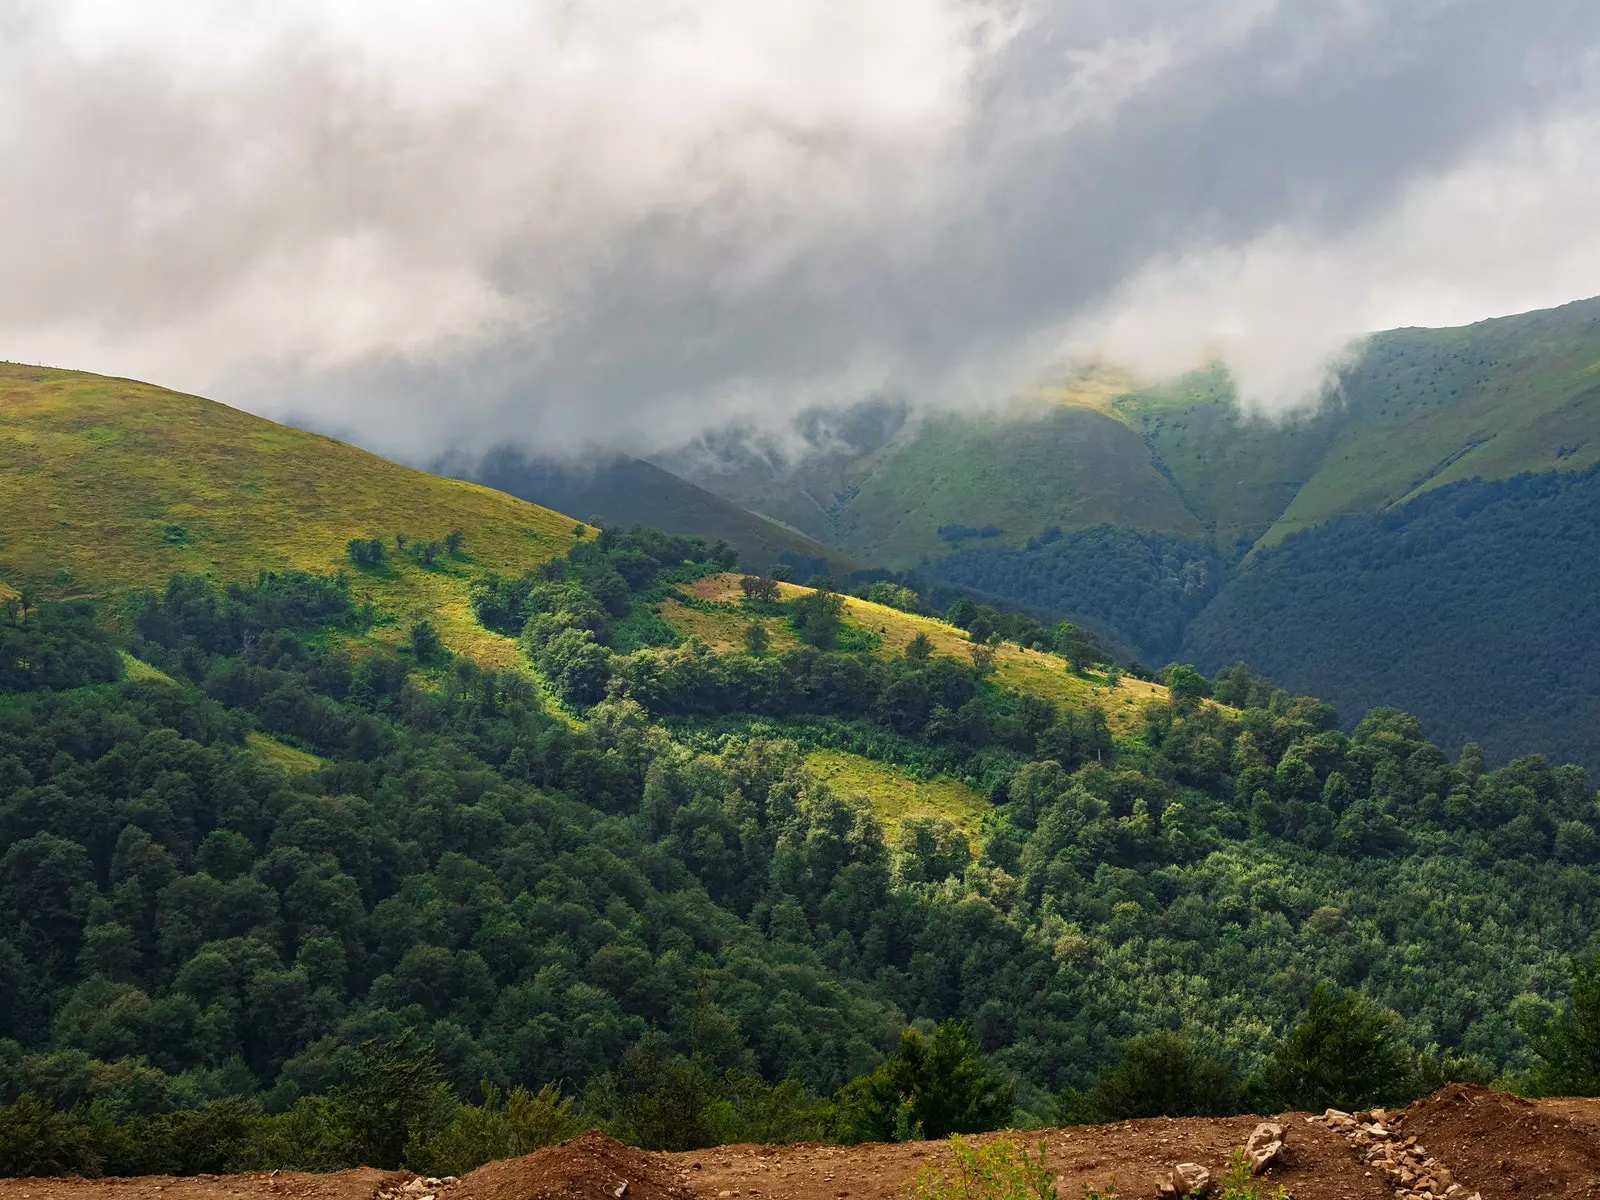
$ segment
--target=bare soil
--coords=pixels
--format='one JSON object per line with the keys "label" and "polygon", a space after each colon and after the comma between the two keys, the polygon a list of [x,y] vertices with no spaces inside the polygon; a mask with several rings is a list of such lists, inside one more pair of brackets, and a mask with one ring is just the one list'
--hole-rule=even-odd
{"label": "bare soil", "polygon": [[[736,1146],[674,1154],[639,1151],[595,1131],[528,1156],[488,1164],[443,1190],[438,1200],[887,1200],[901,1196],[922,1168],[947,1164],[949,1151],[941,1142],[856,1146]],[[1484,1200],[1600,1200],[1600,1100],[1572,1099],[1529,1101],[1475,1087],[1455,1084],[1388,1117],[1399,1133],[1414,1137],[1453,1171],[1468,1195],[1479,1190]],[[1157,1119],[1013,1135],[1034,1145],[1043,1135],[1063,1200],[1077,1200],[1088,1187],[1104,1187],[1114,1176],[1122,1200],[1156,1197],[1159,1180],[1178,1162],[1198,1162],[1218,1176],[1259,1118]],[[374,1200],[376,1193],[408,1178],[410,1174],[361,1169],[320,1176],[287,1172],[180,1178],[0,1180],[0,1200]],[[1364,1166],[1345,1137],[1293,1113],[1279,1118],[1288,1129],[1285,1159],[1266,1172],[1267,1191],[1281,1183],[1295,1200],[1392,1200],[1393,1193],[1381,1176]]]}
{"label": "bare soil", "polygon": [[1388,1123],[1406,1136],[1415,1135],[1433,1155],[1446,1163],[1469,1190],[1479,1190],[1484,1200],[1576,1200],[1600,1197],[1600,1099],[1529,1100],[1469,1085],[1453,1085],[1411,1105]]}

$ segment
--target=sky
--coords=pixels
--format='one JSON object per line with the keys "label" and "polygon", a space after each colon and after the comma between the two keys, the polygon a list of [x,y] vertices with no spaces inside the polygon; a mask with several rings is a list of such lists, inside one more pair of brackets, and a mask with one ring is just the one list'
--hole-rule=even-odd
{"label": "sky", "polygon": [[996,404],[1071,360],[1097,359],[1156,376],[1222,356],[1251,409],[1280,414],[1312,399],[1355,334],[1398,325],[1456,324],[1600,294],[1600,5],[1588,0],[553,0],[548,2],[0,0],[0,357],[142,378],[327,431],[416,462],[511,443],[537,453],[661,450],[731,422],[777,428],[803,410],[892,395],[918,407],[966,410]]}

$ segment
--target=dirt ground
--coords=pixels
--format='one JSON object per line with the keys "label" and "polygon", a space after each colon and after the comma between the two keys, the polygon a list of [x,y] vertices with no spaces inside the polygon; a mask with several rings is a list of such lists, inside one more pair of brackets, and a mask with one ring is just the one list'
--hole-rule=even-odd
{"label": "dirt ground", "polygon": [[409,1178],[411,1173],[364,1168],[325,1174],[290,1172],[255,1172],[236,1175],[203,1175],[188,1177],[156,1176],[94,1179],[66,1178],[0,1180],[0,1200],[225,1200],[233,1196],[249,1200],[372,1200],[379,1188]]}
{"label": "dirt ground", "polygon": [[1453,1085],[1412,1105],[1389,1124],[1405,1135],[1414,1135],[1437,1157],[1447,1163],[1467,1188],[1481,1192],[1483,1200],[1576,1200],[1600,1197],[1600,1099],[1528,1100],[1468,1085]]}
{"label": "dirt ground", "polygon": [[[438,1200],[887,1200],[901,1195],[923,1167],[944,1165],[948,1150],[940,1143],[858,1146],[738,1146],[675,1154],[640,1152],[595,1131],[525,1157],[488,1164],[440,1192]],[[1525,1100],[1475,1087],[1453,1085],[1388,1117],[1398,1134],[1415,1137],[1452,1170],[1467,1194],[1481,1192],[1483,1200],[1600,1200],[1600,1100]],[[1033,1145],[1044,1135],[1049,1163],[1058,1171],[1060,1200],[1077,1200],[1086,1188],[1114,1181],[1122,1200],[1156,1197],[1158,1181],[1178,1162],[1196,1161],[1217,1175],[1257,1122],[1253,1116],[1222,1119],[1155,1119],[1015,1135]],[[367,1200],[409,1175],[364,1169],[319,1176],[287,1172],[184,1178],[0,1180],[0,1200]],[[1294,1200],[1392,1200],[1393,1193],[1381,1176],[1365,1168],[1343,1136],[1294,1114],[1279,1118],[1288,1129],[1286,1160],[1268,1170],[1266,1191],[1283,1184]]]}

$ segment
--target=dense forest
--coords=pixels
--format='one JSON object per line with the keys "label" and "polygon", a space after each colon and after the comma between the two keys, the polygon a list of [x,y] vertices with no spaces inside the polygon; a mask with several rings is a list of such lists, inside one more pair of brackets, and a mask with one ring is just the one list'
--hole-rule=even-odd
{"label": "dense forest", "polygon": [[[10,600],[0,619],[0,1131],[55,1149],[43,1169],[190,1170],[371,1161],[444,1169],[481,1159],[493,1128],[563,1130],[580,1114],[645,1144],[699,1145],[730,1137],[882,1138],[1140,1110],[1152,1078],[1192,1079],[1188,1109],[1405,1097],[1446,1076],[1541,1078],[1566,1018],[1572,965],[1600,921],[1600,809],[1584,770],[1528,757],[1488,772],[1475,745],[1452,761],[1398,710],[1375,709],[1346,736],[1330,706],[1292,697],[1245,669],[1168,671],[1171,696],[1115,735],[1102,714],[1004,690],[990,675],[979,635],[970,662],[912,647],[886,658],[825,589],[787,598],[755,580],[743,606],[788,618],[799,648],[723,654],[679,637],[654,610],[672,590],[733,560],[693,539],[607,529],[521,578],[484,577],[471,601],[485,627],[517,634],[538,675],[454,659],[422,621],[396,653],[360,636],[389,617],[358,601],[350,579],[286,573],[223,588],[183,574],[115,614]],[[829,743],[969,781],[992,805],[976,828],[910,818],[888,835],[866,799],[832,790],[806,769],[804,747]],[[1348,1093],[1315,1085],[1304,1047],[1342,1045],[1362,1041]]]}
{"label": "dense forest", "polygon": [[937,579],[997,596],[1039,610],[1067,615],[1103,632],[1110,644],[1126,643],[1133,654],[1151,665],[1172,661],[1179,653],[1188,624],[1209,604],[1229,578],[1229,565],[1204,541],[1102,525],[1066,534],[1052,527],[1020,548],[996,544],[965,546],[922,569]]}
{"label": "dense forest", "polygon": [[1468,481],[1434,489],[1388,513],[1339,518],[1260,554],[1188,628],[1183,655],[1211,668],[1241,658],[1297,690],[1313,692],[1351,713],[1382,701],[1418,712],[1429,735],[1453,750],[1475,739],[1492,762],[1537,747],[1600,772],[1600,646],[1592,635],[1600,600],[1600,560],[1594,553],[1594,532],[1600,525],[1600,467],[1583,472],[1530,474],[1499,482]]}

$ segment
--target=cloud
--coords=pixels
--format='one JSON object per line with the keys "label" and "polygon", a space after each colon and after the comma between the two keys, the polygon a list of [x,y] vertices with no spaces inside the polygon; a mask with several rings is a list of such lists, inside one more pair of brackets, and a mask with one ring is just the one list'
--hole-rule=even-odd
{"label": "cloud", "polygon": [[1594,222],[1600,10],[1582,0],[1334,0],[1314,7],[1282,0],[817,0],[393,4],[301,0],[216,6],[59,0],[14,6],[0,17],[0,356],[136,375],[342,432],[379,449],[416,458],[510,441],[539,450],[594,445],[637,451],[670,444],[728,420],[781,423],[798,411],[886,392],[942,407],[993,404],[1067,354],[1101,352],[1154,371],[1224,352],[1252,405],[1273,412],[1299,402],[1352,334],[1389,324],[1459,321],[1599,292],[1600,230]]}

